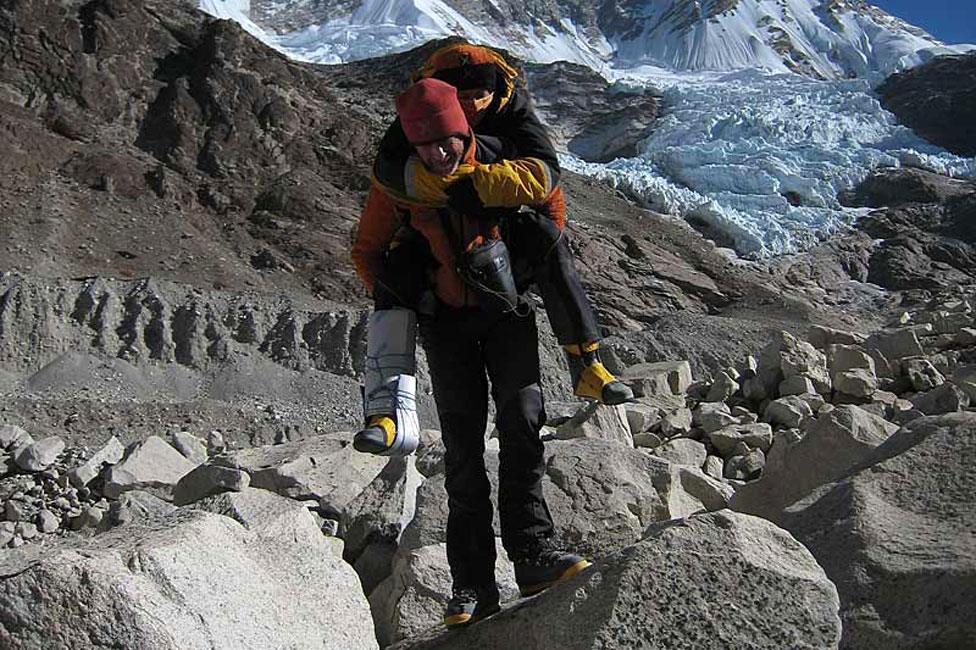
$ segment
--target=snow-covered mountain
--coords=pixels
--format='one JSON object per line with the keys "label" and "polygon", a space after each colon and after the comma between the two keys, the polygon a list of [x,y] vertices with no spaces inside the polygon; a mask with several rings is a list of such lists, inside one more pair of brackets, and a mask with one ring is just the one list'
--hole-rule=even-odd
{"label": "snow-covered mountain", "polygon": [[864,179],[874,167],[911,165],[958,177],[976,177],[976,159],[957,157],[921,139],[882,107],[872,89],[885,75],[943,53],[969,50],[974,46],[944,46],[923,31],[858,0],[550,0],[267,0],[200,0],[203,9],[216,16],[237,20],[254,35],[294,58],[330,64],[391,53],[449,34],[463,34],[473,41],[500,46],[533,61],[570,60],[588,65],[622,88],[651,87],[662,99],[661,115],[637,156],[604,164],[586,163],[568,154],[561,157],[564,167],[605,180],[643,198],[649,207],[700,224],[743,255],[758,257],[794,252],[851,223],[860,213],[841,207],[836,194]]}
{"label": "snow-covered mountain", "polygon": [[578,0],[544,0],[530,3],[510,0],[249,0],[202,0],[202,6],[213,14],[246,19],[294,56],[314,62],[343,62],[413,47],[432,38],[453,34],[511,50],[529,61],[569,60],[600,69],[650,65],[688,71],[725,71],[759,67],[774,71],[790,71],[821,78],[856,76],[878,78],[951,50],[928,34],[861,0],[604,0],[589,3]]}

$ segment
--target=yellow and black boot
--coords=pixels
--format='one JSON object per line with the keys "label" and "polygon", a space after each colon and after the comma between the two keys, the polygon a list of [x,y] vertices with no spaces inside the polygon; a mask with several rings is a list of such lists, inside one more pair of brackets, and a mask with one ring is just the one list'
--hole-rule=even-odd
{"label": "yellow and black boot", "polygon": [[374,454],[383,454],[391,449],[396,439],[396,423],[392,417],[384,415],[375,415],[370,417],[365,428],[356,433],[353,440],[353,446],[357,451]]}
{"label": "yellow and black boot", "polygon": [[580,345],[567,345],[563,346],[567,354],[575,395],[582,398],[594,400],[605,405],[617,405],[634,400],[634,395],[631,389],[607,370],[600,360],[598,355],[599,345],[596,341]]}

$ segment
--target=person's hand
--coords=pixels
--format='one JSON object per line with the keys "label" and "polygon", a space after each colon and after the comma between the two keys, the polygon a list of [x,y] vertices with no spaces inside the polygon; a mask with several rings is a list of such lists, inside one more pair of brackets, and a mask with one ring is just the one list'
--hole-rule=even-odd
{"label": "person's hand", "polygon": [[486,209],[474,185],[471,175],[463,177],[445,188],[445,192],[448,197],[448,206],[454,211],[461,214],[479,217],[486,216]]}

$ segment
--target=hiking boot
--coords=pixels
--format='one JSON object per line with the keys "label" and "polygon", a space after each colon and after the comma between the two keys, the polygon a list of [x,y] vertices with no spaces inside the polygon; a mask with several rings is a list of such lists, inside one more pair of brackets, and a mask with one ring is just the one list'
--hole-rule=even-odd
{"label": "hiking boot", "polygon": [[573,383],[575,395],[582,398],[594,400],[605,405],[616,405],[635,400],[631,388],[611,374],[601,362],[598,355],[599,343],[593,342],[582,345],[569,345],[563,346],[566,351]]}
{"label": "hiking boot", "polygon": [[544,544],[539,548],[513,559],[516,581],[522,596],[530,596],[543,591],[554,584],[568,580],[575,576],[591,565],[589,561],[576,554],[552,548],[548,544]]}
{"label": "hiking boot", "polygon": [[446,627],[451,628],[465,626],[492,615],[500,611],[499,600],[499,592],[496,585],[478,588],[470,587],[455,587],[444,613],[444,623]]}
{"label": "hiking boot", "polygon": [[368,422],[367,427],[355,434],[353,440],[353,447],[360,452],[375,454],[384,454],[391,449],[396,439],[396,424],[392,417],[381,415],[371,416]]}

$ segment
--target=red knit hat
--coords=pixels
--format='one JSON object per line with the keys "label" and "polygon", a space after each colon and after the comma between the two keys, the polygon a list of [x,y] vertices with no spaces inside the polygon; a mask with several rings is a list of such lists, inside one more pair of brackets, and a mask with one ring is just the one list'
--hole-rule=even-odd
{"label": "red knit hat", "polygon": [[470,131],[468,123],[457,97],[457,89],[446,82],[430,78],[425,78],[415,83],[396,98],[396,107],[404,133],[411,144],[422,144],[439,140],[452,135],[467,135]]}

